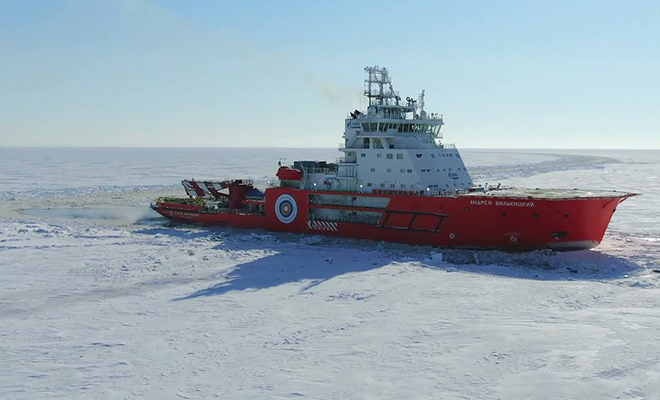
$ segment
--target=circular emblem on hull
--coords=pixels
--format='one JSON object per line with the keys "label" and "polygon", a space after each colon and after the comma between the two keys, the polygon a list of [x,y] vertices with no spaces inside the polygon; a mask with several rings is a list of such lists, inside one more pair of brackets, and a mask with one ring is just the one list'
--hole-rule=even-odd
{"label": "circular emblem on hull", "polygon": [[288,224],[294,221],[297,215],[297,205],[294,198],[288,194],[282,194],[277,198],[275,205],[275,212],[277,217],[279,221],[285,224]]}

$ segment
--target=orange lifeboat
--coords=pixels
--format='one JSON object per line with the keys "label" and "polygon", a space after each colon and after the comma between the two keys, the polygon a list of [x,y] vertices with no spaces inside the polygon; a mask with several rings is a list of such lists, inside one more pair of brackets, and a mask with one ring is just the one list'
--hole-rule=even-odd
{"label": "orange lifeboat", "polygon": [[300,170],[284,166],[280,166],[278,170],[276,176],[281,180],[295,180],[300,181],[302,178],[302,173]]}

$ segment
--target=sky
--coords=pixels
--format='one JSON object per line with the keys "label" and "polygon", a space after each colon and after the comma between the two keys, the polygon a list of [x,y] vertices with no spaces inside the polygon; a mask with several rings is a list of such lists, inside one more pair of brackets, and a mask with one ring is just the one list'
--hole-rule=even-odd
{"label": "sky", "polygon": [[221,0],[195,1],[157,0],[0,0],[0,146],[234,147],[335,147],[340,143],[346,114],[366,103],[361,97],[367,65],[387,66],[395,88],[404,96],[416,97],[423,88],[426,92],[426,110],[444,114],[444,139],[462,148],[660,148],[660,1],[630,0],[626,1],[590,0],[559,1],[529,0],[476,1]]}

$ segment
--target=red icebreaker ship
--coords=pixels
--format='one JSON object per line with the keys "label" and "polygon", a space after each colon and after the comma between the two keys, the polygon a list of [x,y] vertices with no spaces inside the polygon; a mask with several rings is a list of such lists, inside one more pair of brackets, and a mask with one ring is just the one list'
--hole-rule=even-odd
{"label": "red icebreaker ship", "polygon": [[520,251],[546,248],[564,250],[593,248],[600,243],[616,207],[627,198],[636,194],[611,191],[528,189],[474,186],[456,146],[442,143],[442,116],[424,111],[424,90],[418,99],[400,97],[393,89],[387,68],[366,67],[367,76],[365,94],[369,104],[365,112],[354,110],[345,121],[344,141],[338,149],[345,154],[337,163],[298,161],[290,166],[280,166],[277,172],[279,184],[261,191],[253,186],[253,181],[242,179],[222,182],[185,180],[183,184],[188,198],[160,198],[152,207],[163,216],[185,222],[276,231],[326,235],[456,248],[493,249]]}

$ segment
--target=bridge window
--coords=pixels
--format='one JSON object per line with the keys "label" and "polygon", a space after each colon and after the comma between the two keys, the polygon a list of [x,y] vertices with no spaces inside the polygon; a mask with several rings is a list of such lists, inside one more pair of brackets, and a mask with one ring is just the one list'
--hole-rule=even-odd
{"label": "bridge window", "polygon": [[368,123],[362,123],[362,127],[364,132],[370,132],[370,128]]}
{"label": "bridge window", "polygon": [[388,159],[393,159],[393,154],[389,153],[386,155],[387,160]]}
{"label": "bridge window", "polygon": [[370,126],[371,132],[377,132],[378,124],[379,123],[370,123]]}

